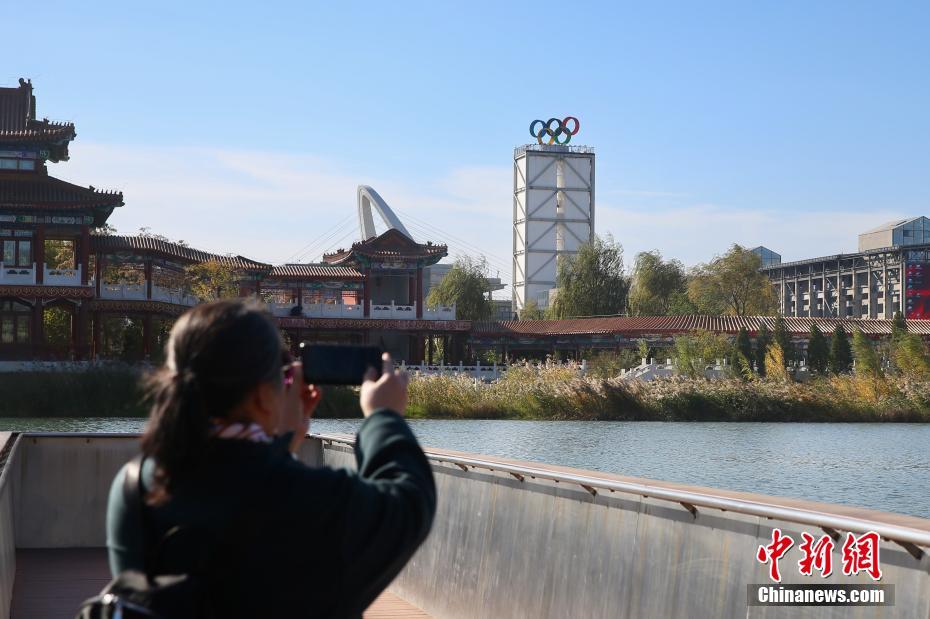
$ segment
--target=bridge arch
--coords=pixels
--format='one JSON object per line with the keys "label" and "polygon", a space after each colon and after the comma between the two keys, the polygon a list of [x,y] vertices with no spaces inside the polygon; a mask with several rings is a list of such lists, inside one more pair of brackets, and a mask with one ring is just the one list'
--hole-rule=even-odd
{"label": "bridge arch", "polygon": [[365,185],[359,185],[357,190],[358,202],[358,210],[361,240],[363,241],[376,236],[372,210],[373,205],[388,228],[396,229],[408,237],[414,239],[403,224],[385,201],[372,187]]}

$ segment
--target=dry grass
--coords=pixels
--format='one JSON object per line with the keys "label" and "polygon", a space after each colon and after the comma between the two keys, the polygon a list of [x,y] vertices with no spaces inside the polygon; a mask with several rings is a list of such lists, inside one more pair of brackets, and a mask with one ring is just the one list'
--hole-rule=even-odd
{"label": "dry grass", "polygon": [[817,379],[803,384],[773,380],[744,381],[736,379],[711,380],[676,377],[647,382],[577,376],[573,371],[562,368],[535,369],[519,367],[511,369],[498,383],[482,384],[467,376],[417,376],[411,380],[409,416],[428,418],[596,420],[737,421],[930,421],[930,382],[917,382],[894,378],[870,378],[847,376]]}

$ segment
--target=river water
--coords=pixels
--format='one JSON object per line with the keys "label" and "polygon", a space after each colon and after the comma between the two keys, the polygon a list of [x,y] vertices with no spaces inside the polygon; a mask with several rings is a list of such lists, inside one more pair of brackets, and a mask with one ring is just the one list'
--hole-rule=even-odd
{"label": "river water", "polygon": [[[930,518],[930,424],[698,423],[651,422],[414,420],[410,423],[423,445],[668,481],[845,504]],[[46,419],[0,419],[0,430],[79,432],[140,432],[145,420],[128,418]],[[314,420],[311,432],[354,433],[362,420]]]}

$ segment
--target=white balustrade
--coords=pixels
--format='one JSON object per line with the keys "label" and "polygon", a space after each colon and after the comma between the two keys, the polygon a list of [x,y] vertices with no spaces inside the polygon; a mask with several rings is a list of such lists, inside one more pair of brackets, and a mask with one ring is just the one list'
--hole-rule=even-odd
{"label": "white balustrade", "polygon": [[153,285],[152,290],[152,300],[160,301],[185,306],[192,306],[200,303],[198,298],[185,292],[179,288],[169,288]]}
{"label": "white balustrade", "polygon": [[[364,318],[364,308],[363,304],[316,303],[303,305],[300,313],[296,313],[296,303],[276,303],[272,302],[267,304],[273,315],[279,317],[336,318],[360,319]],[[391,303],[370,303],[370,319],[385,319],[416,320],[416,305],[399,305]],[[426,308],[422,320],[455,320],[455,305],[432,308]]]}
{"label": "white balustrade", "polygon": [[441,306],[434,308],[424,308],[424,314],[423,319],[428,320],[455,320],[455,304],[448,306]]}
{"label": "white balustrade", "polygon": [[101,284],[100,289],[100,297],[104,299],[129,300],[146,300],[146,284]]}
{"label": "white balustrade", "polygon": [[299,307],[294,303],[269,303],[268,305],[274,316],[283,317],[329,318],[341,318],[358,319],[363,318],[363,306],[359,304],[345,304],[319,303],[303,305],[299,314],[295,308]]}
{"label": "white balustrade", "polygon": [[8,265],[0,262],[0,284],[5,285],[36,285],[36,272],[35,263],[28,267]]}
{"label": "white balustrade", "polygon": [[77,268],[49,268],[48,265],[43,265],[43,280],[46,285],[58,285],[77,286],[81,285],[81,265],[78,265]]}

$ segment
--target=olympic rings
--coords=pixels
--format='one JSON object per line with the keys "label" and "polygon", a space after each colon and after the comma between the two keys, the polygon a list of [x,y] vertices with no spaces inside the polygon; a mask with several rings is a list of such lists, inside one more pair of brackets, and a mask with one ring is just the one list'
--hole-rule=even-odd
{"label": "olympic rings", "polygon": [[[542,145],[545,136],[549,136],[548,144],[567,145],[570,141],[572,136],[576,135],[580,129],[580,122],[576,117],[568,116],[563,119],[551,118],[547,121],[535,120],[530,124],[529,131],[531,136],[536,138],[539,144]],[[574,121],[574,129],[568,129],[569,121]],[[537,124],[540,126],[536,129]]]}

